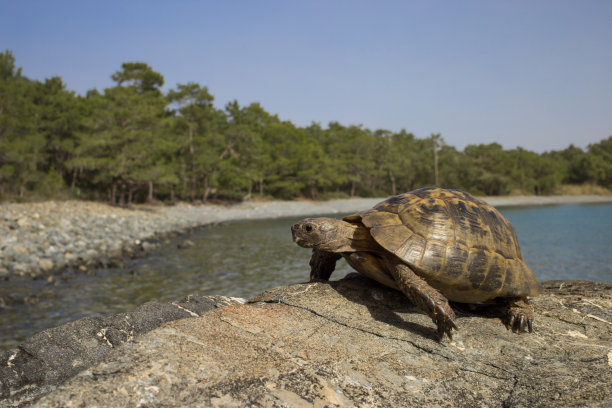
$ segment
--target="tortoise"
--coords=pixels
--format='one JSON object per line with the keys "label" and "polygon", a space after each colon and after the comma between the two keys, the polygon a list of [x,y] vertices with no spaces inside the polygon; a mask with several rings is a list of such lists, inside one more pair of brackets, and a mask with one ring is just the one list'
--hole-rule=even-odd
{"label": "tortoise", "polygon": [[523,260],[515,230],[505,217],[490,205],[461,190],[427,187],[392,197],[378,204],[374,208],[345,217],[341,220],[329,218],[308,218],[292,225],[293,240],[301,247],[312,248],[310,281],[328,280],[335,268],[336,261],[342,257],[356,270],[386,286],[400,290],[418,307],[431,317],[441,338],[445,335],[452,339],[452,330],[458,329],[454,321],[455,315],[448,301],[467,303],[485,303],[499,300],[506,305],[504,323],[515,333],[532,332],[533,310],[526,297],[539,295],[541,284]]}

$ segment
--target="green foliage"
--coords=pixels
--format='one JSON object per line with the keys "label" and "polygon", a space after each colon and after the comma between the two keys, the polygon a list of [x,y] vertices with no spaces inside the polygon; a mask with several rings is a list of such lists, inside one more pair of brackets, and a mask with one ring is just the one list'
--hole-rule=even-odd
{"label": "green foliage", "polygon": [[506,150],[496,143],[467,146],[462,152],[447,144],[439,133],[421,139],[405,131],[375,130],[332,122],[325,128],[316,123],[301,128],[268,112],[257,102],[243,107],[235,100],[218,110],[214,105],[214,98],[207,88],[195,83],[179,84],[164,95],[160,90],[164,77],[144,62],[126,62],[111,76],[117,85],[100,92],[94,89],[81,96],[68,91],[59,76],[35,82],[23,77],[10,50],[0,54],[0,197],[21,200],[31,197],[51,198],[67,192],[76,197],[107,200],[116,204],[150,200],[207,200],[213,198],[237,199],[263,197],[320,199],[359,196],[386,196],[429,185],[464,189],[475,194],[494,195],[518,193],[527,194],[550,194],[561,184],[594,184],[612,189],[612,137],[590,145],[586,151],[572,145],[563,150],[538,154],[521,148]]}
{"label": "green foliage", "polygon": [[66,187],[64,180],[60,174],[51,168],[40,180],[35,187],[35,192],[45,198],[53,198],[65,191]]}
{"label": "green foliage", "polygon": [[608,188],[612,188],[612,135],[598,143],[589,145],[588,148],[588,154],[584,164],[586,176],[590,181],[605,187]]}
{"label": "green foliage", "polygon": [[155,183],[168,184],[176,183],[178,179],[172,173],[174,169],[167,163],[172,162],[174,145],[166,137],[168,128],[165,108],[167,101],[154,86],[163,84],[163,77],[141,63],[123,64],[124,71],[115,73],[112,78],[119,82],[117,86],[105,90],[103,95],[92,92],[86,100],[88,106],[87,113],[83,120],[83,130],[76,134],[78,147],[69,163],[70,167],[89,173],[88,182],[109,188],[109,198],[112,203],[130,203],[135,195],[146,186],[148,191],[146,199],[153,199],[153,187]]}
{"label": "green foliage", "polygon": [[122,71],[115,72],[111,77],[119,86],[123,85],[124,83],[136,89],[139,93],[152,92],[159,92],[159,87],[163,86],[164,82],[164,79],[162,75],[152,70],[152,68],[145,63],[141,62],[127,62],[122,64]]}
{"label": "green foliage", "polygon": [[10,192],[21,197],[38,181],[42,174],[40,171],[45,161],[44,152],[45,137],[39,128],[40,120],[40,107],[35,102],[40,96],[40,84],[21,76],[21,70],[14,67],[14,59],[8,50],[0,56],[0,133],[0,195]]}

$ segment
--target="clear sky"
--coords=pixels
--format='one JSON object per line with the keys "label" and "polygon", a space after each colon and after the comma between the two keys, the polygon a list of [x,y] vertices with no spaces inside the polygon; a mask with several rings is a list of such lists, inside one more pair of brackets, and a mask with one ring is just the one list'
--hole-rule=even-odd
{"label": "clear sky", "polygon": [[126,61],[143,61],[165,76],[165,91],[190,80],[209,87],[218,108],[235,99],[243,106],[258,101],[267,111],[303,127],[314,121],[326,126],[329,121],[397,131],[403,128],[421,138],[440,132],[447,143],[460,149],[469,144],[498,142],[506,148],[522,147],[539,152],[566,148],[570,143],[583,147],[612,135],[612,0],[418,1],[359,1],[355,0],[299,1],[181,1],[0,0],[0,50],[12,50],[26,77],[39,80],[61,75],[68,88],[82,94],[93,87],[100,90],[113,85],[110,76]]}

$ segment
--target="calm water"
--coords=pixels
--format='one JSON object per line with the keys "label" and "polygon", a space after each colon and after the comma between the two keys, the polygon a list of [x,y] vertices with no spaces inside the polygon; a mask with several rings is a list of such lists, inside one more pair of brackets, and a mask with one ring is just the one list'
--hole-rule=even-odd
{"label": "calm water", "polygon": [[[17,300],[35,294],[35,304],[16,303],[0,310],[0,347],[5,349],[15,345],[34,333],[80,317],[126,311],[152,299],[164,301],[175,300],[196,291],[206,294],[219,294],[249,298],[268,288],[308,280],[310,250],[297,247],[291,240],[290,226],[300,218],[238,222],[199,229],[191,235],[176,238],[148,258],[129,261],[124,269],[98,270],[94,276],[69,273],[56,285],[40,280],[15,279],[0,283],[0,297],[10,295]],[[591,204],[527,207],[506,207],[500,209],[516,228],[525,261],[541,280],[556,279],[586,279],[612,282],[612,204]],[[341,260],[333,278],[343,277],[351,269]],[[177,244],[186,239],[193,241],[197,245],[186,249],[177,249]]]}

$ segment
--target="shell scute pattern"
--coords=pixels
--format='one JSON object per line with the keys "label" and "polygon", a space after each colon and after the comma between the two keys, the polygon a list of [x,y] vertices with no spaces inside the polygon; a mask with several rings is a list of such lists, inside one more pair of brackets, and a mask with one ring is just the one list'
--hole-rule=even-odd
{"label": "shell scute pattern", "polygon": [[473,248],[469,250],[467,262],[467,269],[469,273],[468,279],[473,289],[478,289],[485,279],[487,275],[489,268],[489,258],[483,249],[477,248]]}
{"label": "shell scute pattern", "polygon": [[489,293],[494,293],[504,286],[505,275],[506,273],[506,259],[502,256],[496,253],[489,256],[489,264],[487,273],[485,277],[478,287],[479,290]]}
{"label": "shell scute pattern", "polygon": [[446,251],[446,264],[445,275],[448,281],[452,282],[459,278],[463,274],[465,273],[465,269],[469,253],[467,247],[460,245],[452,244],[447,246]]}
{"label": "shell scute pattern", "polygon": [[514,228],[495,208],[459,190],[446,190],[435,188],[425,188],[393,197],[377,205],[372,209],[347,218],[347,220],[360,220],[367,227],[374,238],[383,248],[403,260],[431,284],[443,290],[452,301],[482,301],[497,297],[537,295],[539,284],[536,278],[523,261]]}
{"label": "shell scute pattern", "polygon": [[443,273],[443,269],[446,263],[446,249],[447,247],[445,243],[434,240],[428,240],[425,244],[425,249],[420,263],[422,266],[422,268],[429,270],[432,276],[436,276]]}

